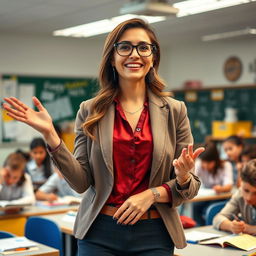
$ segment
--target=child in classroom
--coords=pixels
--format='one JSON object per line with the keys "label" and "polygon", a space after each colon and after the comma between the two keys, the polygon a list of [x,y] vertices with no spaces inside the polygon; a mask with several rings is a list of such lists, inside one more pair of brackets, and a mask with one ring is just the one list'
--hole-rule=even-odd
{"label": "child in classroom", "polygon": [[242,151],[244,147],[244,143],[241,137],[234,135],[232,136],[230,136],[224,140],[223,144],[223,148],[226,154],[228,159],[231,163],[233,168],[233,180],[237,187],[239,186],[238,173],[237,166],[236,166],[240,159],[240,156]]}
{"label": "child in classroom", "polygon": [[26,170],[29,174],[31,177],[33,183],[34,191],[36,191],[40,186],[44,184],[51,175],[53,173],[54,167],[47,150],[45,142],[42,138],[38,137],[33,139],[30,144],[30,152],[31,160],[27,163]]}
{"label": "child in classroom", "polygon": [[[195,172],[201,181],[202,187],[205,188],[209,188],[213,189],[216,193],[220,193],[227,192],[231,191],[233,185],[233,181],[232,166],[228,161],[224,161],[220,159],[218,150],[214,143],[209,143],[205,145],[205,150],[199,157],[196,161],[195,166]],[[196,221],[199,226],[205,224],[204,216],[206,209],[213,201],[210,202],[206,201],[201,202],[196,202],[192,204],[193,216],[194,220]]]}
{"label": "child in classroom", "polygon": [[243,233],[251,234],[252,235],[256,235],[256,158],[246,163],[241,172],[241,185],[240,187],[225,206],[215,217],[213,221],[213,224],[215,228],[220,230],[229,231],[236,234]]}
{"label": "child in classroom", "polygon": [[[49,178],[36,192],[36,199],[39,200],[45,200],[49,202],[52,202],[57,200],[66,196],[70,196],[70,199],[81,198],[81,194],[78,193],[71,188],[69,184],[68,184],[59,170],[55,169],[55,173],[52,174]],[[78,199],[77,202],[79,201]]]}
{"label": "child in classroom", "polygon": [[9,201],[14,204],[35,204],[35,195],[34,195],[32,182],[30,177],[24,170],[26,163],[26,159],[19,153],[11,153],[6,159],[4,163],[3,167],[0,172],[0,201]]}
{"label": "child in classroom", "polygon": [[250,144],[246,144],[248,145],[245,145],[240,155],[239,161],[236,165],[236,168],[238,172],[237,185],[237,187],[240,187],[241,182],[240,173],[244,165],[249,161],[256,158],[256,145]]}

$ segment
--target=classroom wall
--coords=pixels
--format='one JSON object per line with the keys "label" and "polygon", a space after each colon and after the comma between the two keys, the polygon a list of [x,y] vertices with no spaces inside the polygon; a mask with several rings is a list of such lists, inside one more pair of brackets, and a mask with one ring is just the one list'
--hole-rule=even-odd
{"label": "classroom wall", "polygon": [[[221,40],[209,42],[181,42],[178,44],[174,44],[163,54],[169,56],[164,60],[167,60],[164,76],[171,89],[182,89],[184,81],[189,80],[201,80],[204,87],[225,86],[234,86],[238,84],[249,84],[256,83],[256,73],[249,73],[249,63],[256,62],[256,39],[248,38],[242,38],[244,39]],[[223,73],[223,66],[226,59],[231,56],[236,56],[241,59],[243,66],[243,71],[241,76],[237,82],[229,82],[225,77]]]}

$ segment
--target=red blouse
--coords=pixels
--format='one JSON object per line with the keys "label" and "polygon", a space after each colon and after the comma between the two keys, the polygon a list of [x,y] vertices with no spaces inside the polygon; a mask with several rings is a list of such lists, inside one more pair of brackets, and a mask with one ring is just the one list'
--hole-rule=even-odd
{"label": "red blouse", "polygon": [[112,204],[119,206],[132,195],[136,194],[148,189],[152,158],[153,148],[153,139],[151,130],[150,119],[147,100],[145,103],[137,125],[135,131],[133,132],[131,127],[127,120],[120,104],[118,100],[116,100],[115,116],[113,138],[113,153],[114,175],[114,186],[111,194],[106,204]]}

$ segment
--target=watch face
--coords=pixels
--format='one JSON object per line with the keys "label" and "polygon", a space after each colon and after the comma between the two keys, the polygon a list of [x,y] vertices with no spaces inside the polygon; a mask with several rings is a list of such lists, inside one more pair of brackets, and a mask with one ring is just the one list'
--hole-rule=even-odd
{"label": "watch face", "polygon": [[224,65],[224,74],[226,78],[230,81],[237,81],[241,75],[242,71],[242,64],[239,58],[234,56],[227,59]]}

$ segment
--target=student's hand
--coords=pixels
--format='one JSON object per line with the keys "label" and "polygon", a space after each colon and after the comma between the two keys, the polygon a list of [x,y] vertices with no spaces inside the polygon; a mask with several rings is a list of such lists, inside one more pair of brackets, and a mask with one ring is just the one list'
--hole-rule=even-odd
{"label": "student's hand", "polygon": [[244,232],[245,230],[245,223],[244,221],[240,221],[235,220],[231,221],[231,230],[234,234],[238,234]]}
{"label": "student's hand", "polygon": [[48,195],[47,193],[47,199],[46,197],[47,201],[52,202],[58,199],[58,196],[57,195],[53,193],[49,193]]}
{"label": "student's hand", "polygon": [[215,185],[214,187],[213,185],[213,190],[217,193],[222,193],[222,186],[220,185]]}
{"label": "student's hand", "polygon": [[256,225],[250,225],[245,223],[244,227],[245,225],[245,227],[243,232],[247,234],[254,235],[256,234]]}
{"label": "student's hand", "polygon": [[51,117],[39,100],[35,97],[32,98],[34,104],[39,111],[36,111],[29,107],[21,101],[14,97],[4,98],[4,99],[8,104],[4,103],[3,106],[5,110],[7,110],[9,116],[13,118],[18,121],[25,123],[35,129],[39,132],[45,137],[46,141],[49,139],[50,143],[47,143],[53,148],[59,145],[60,140],[54,128]]}
{"label": "student's hand", "polygon": [[189,171],[194,168],[195,164],[195,160],[205,149],[202,147],[201,147],[197,149],[193,152],[193,145],[190,144],[189,146],[188,144],[188,148],[183,148],[182,152],[178,159],[175,159],[173,162],[174,168],[175,166],[175,171],[178,183],[181,184],[185,182],[190,176]]}
{"label": "student's hand", "polygon": [[120,224],[127,224],[132,225],[136,223],[140,218],[149,208],[154,202],[154,197],[151,190],[148,189],[138,194],[132,196],[127,199],[116,212],[113,217],[114,219],[118,219],[117,223]]}

